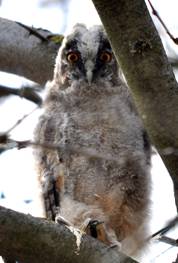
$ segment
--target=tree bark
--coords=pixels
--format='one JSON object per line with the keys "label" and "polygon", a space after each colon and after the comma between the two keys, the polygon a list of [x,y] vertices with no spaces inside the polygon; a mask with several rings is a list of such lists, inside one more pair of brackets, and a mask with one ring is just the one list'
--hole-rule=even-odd
{"label": "tree bark", "polygon": [[[44,41],[33,34],[30,34],[30,32],[18,23],[11,21],[6,19],[0,18],[0,70],[6,72],[16,74],[27,78],[42,85],[46,84],[46,81],[52,78],[53,74],[55,59],[59,45],[57,45],[52,41]],[[47,35],[44,30],[43,35]]]}
{"label": "tree bark", "polygon": [[[161,156],[174,182],[175,196],[177,206],[178,208],[178,156],[174,150],[178,150],[178,86],[171,67],[169,63],[159,36],[156,30],[146,6],[145,2],[142,0],[93,0],[95,6],[103,23],[116,56],[125,76],[134,98],[138,110],[151,139]],[[168,154],[167,149],[171,150]]]}
{"label": "tree bark", "polygon": [[27,215],[4,208],[0,206],[0,254],[6,258],[14,258],[20,262],[29,263],[60,263],[121,263],[119,262],[126,263],[137,262],[132,259],[118,252],[116,248],[109,248],[97,240],[86,235],[82,235],[81,243],[78,248],[76,241],[76,236],[66,226],[57,224],[48,221],[44,219],[35,218],[29,215]]}

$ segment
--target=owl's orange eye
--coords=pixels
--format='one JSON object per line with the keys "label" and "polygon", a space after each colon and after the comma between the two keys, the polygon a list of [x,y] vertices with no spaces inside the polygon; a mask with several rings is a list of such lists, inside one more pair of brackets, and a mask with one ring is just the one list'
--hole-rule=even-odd
{"label": "owl's orange eye", "polygon": [[79,54],[76,52],[69,52],[67,55],[67,60],[72,63],[73,63],[79,60]]}
{"label": "owl's orange eye", "polygon": [[112,54],[110,52],[106,51],[105,51],[103,52],[102,52],[100,56],[100,60],[107,63],[108,62],[110,62],[112,58]]}

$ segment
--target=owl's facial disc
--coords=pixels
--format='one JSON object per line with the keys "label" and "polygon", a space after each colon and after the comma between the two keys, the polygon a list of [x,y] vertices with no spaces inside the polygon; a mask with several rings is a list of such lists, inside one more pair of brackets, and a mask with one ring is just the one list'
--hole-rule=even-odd
{"label": "owl's facial disc", "polygon": [[94,82],[95,82],[100,78],[105,77],[106,73],[107,75],[110,67],[111,69],[111,63],[113,58],[112,51],[107,49],[103,48],[96,53],[96,57],[93,58],[93,55],[88,52],[88,54],[87,54],[83,52],[83,56],[79,49],[70,49],[68,53],[66,55],[66,59],[68,64],[69,72],[72,74],[68,74],[69,79],[72,81],[72,80],[83,79],[89,86]]}
{"label": "owl's facial disc", "polygon": [[90,85],[103,82],[107,79],[111,80],[116,73],[117,69],[117,64],[113,54],[111,48],[110,44],[105,34],[102,29],[100,30],[94,27],[89,30],[85,28],[81,33],[81,27],[79,27],[75,32],[68,36],[62,51],[62,63],[61,70],[62,76],[66,76],[66,81],[70,83],[74,81],[78,80],[87,84],[87,86],[92,86]]}

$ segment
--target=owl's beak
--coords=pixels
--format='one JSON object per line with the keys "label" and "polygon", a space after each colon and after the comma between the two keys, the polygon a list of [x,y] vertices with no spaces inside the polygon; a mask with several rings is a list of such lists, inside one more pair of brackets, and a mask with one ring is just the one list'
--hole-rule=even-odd
{"label": "owl's beak", "polygon": [[88,59],[85,63],[86,78],[87,82],[88,82],[89,86],[91,86],[93,79],[93,74],[94,64],[92,60],[90,59]]}
{"label": "owl's beak", "polygon": [[92,70],[88,70],[86,73],[86,77],[89,85],[91,85],[93,78],[93,74]]}

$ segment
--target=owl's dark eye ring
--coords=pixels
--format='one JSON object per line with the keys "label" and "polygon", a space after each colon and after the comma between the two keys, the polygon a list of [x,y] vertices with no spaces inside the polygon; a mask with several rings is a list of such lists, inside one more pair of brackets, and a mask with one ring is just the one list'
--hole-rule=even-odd
{"label": "owl's dark eye ring", "polygon": [[99,57],[101,61],[107,63],[111,61],[112,59],[112,53],[111,53],[107,51],[103,51],[100,55],[100,57]]}
{"label": "owl's dark eye ring", "polygon": [[72,51],[67,54],[67,58],[68,62],[73,63],[77,62],[79,59],[79,53],[74,51]]}

